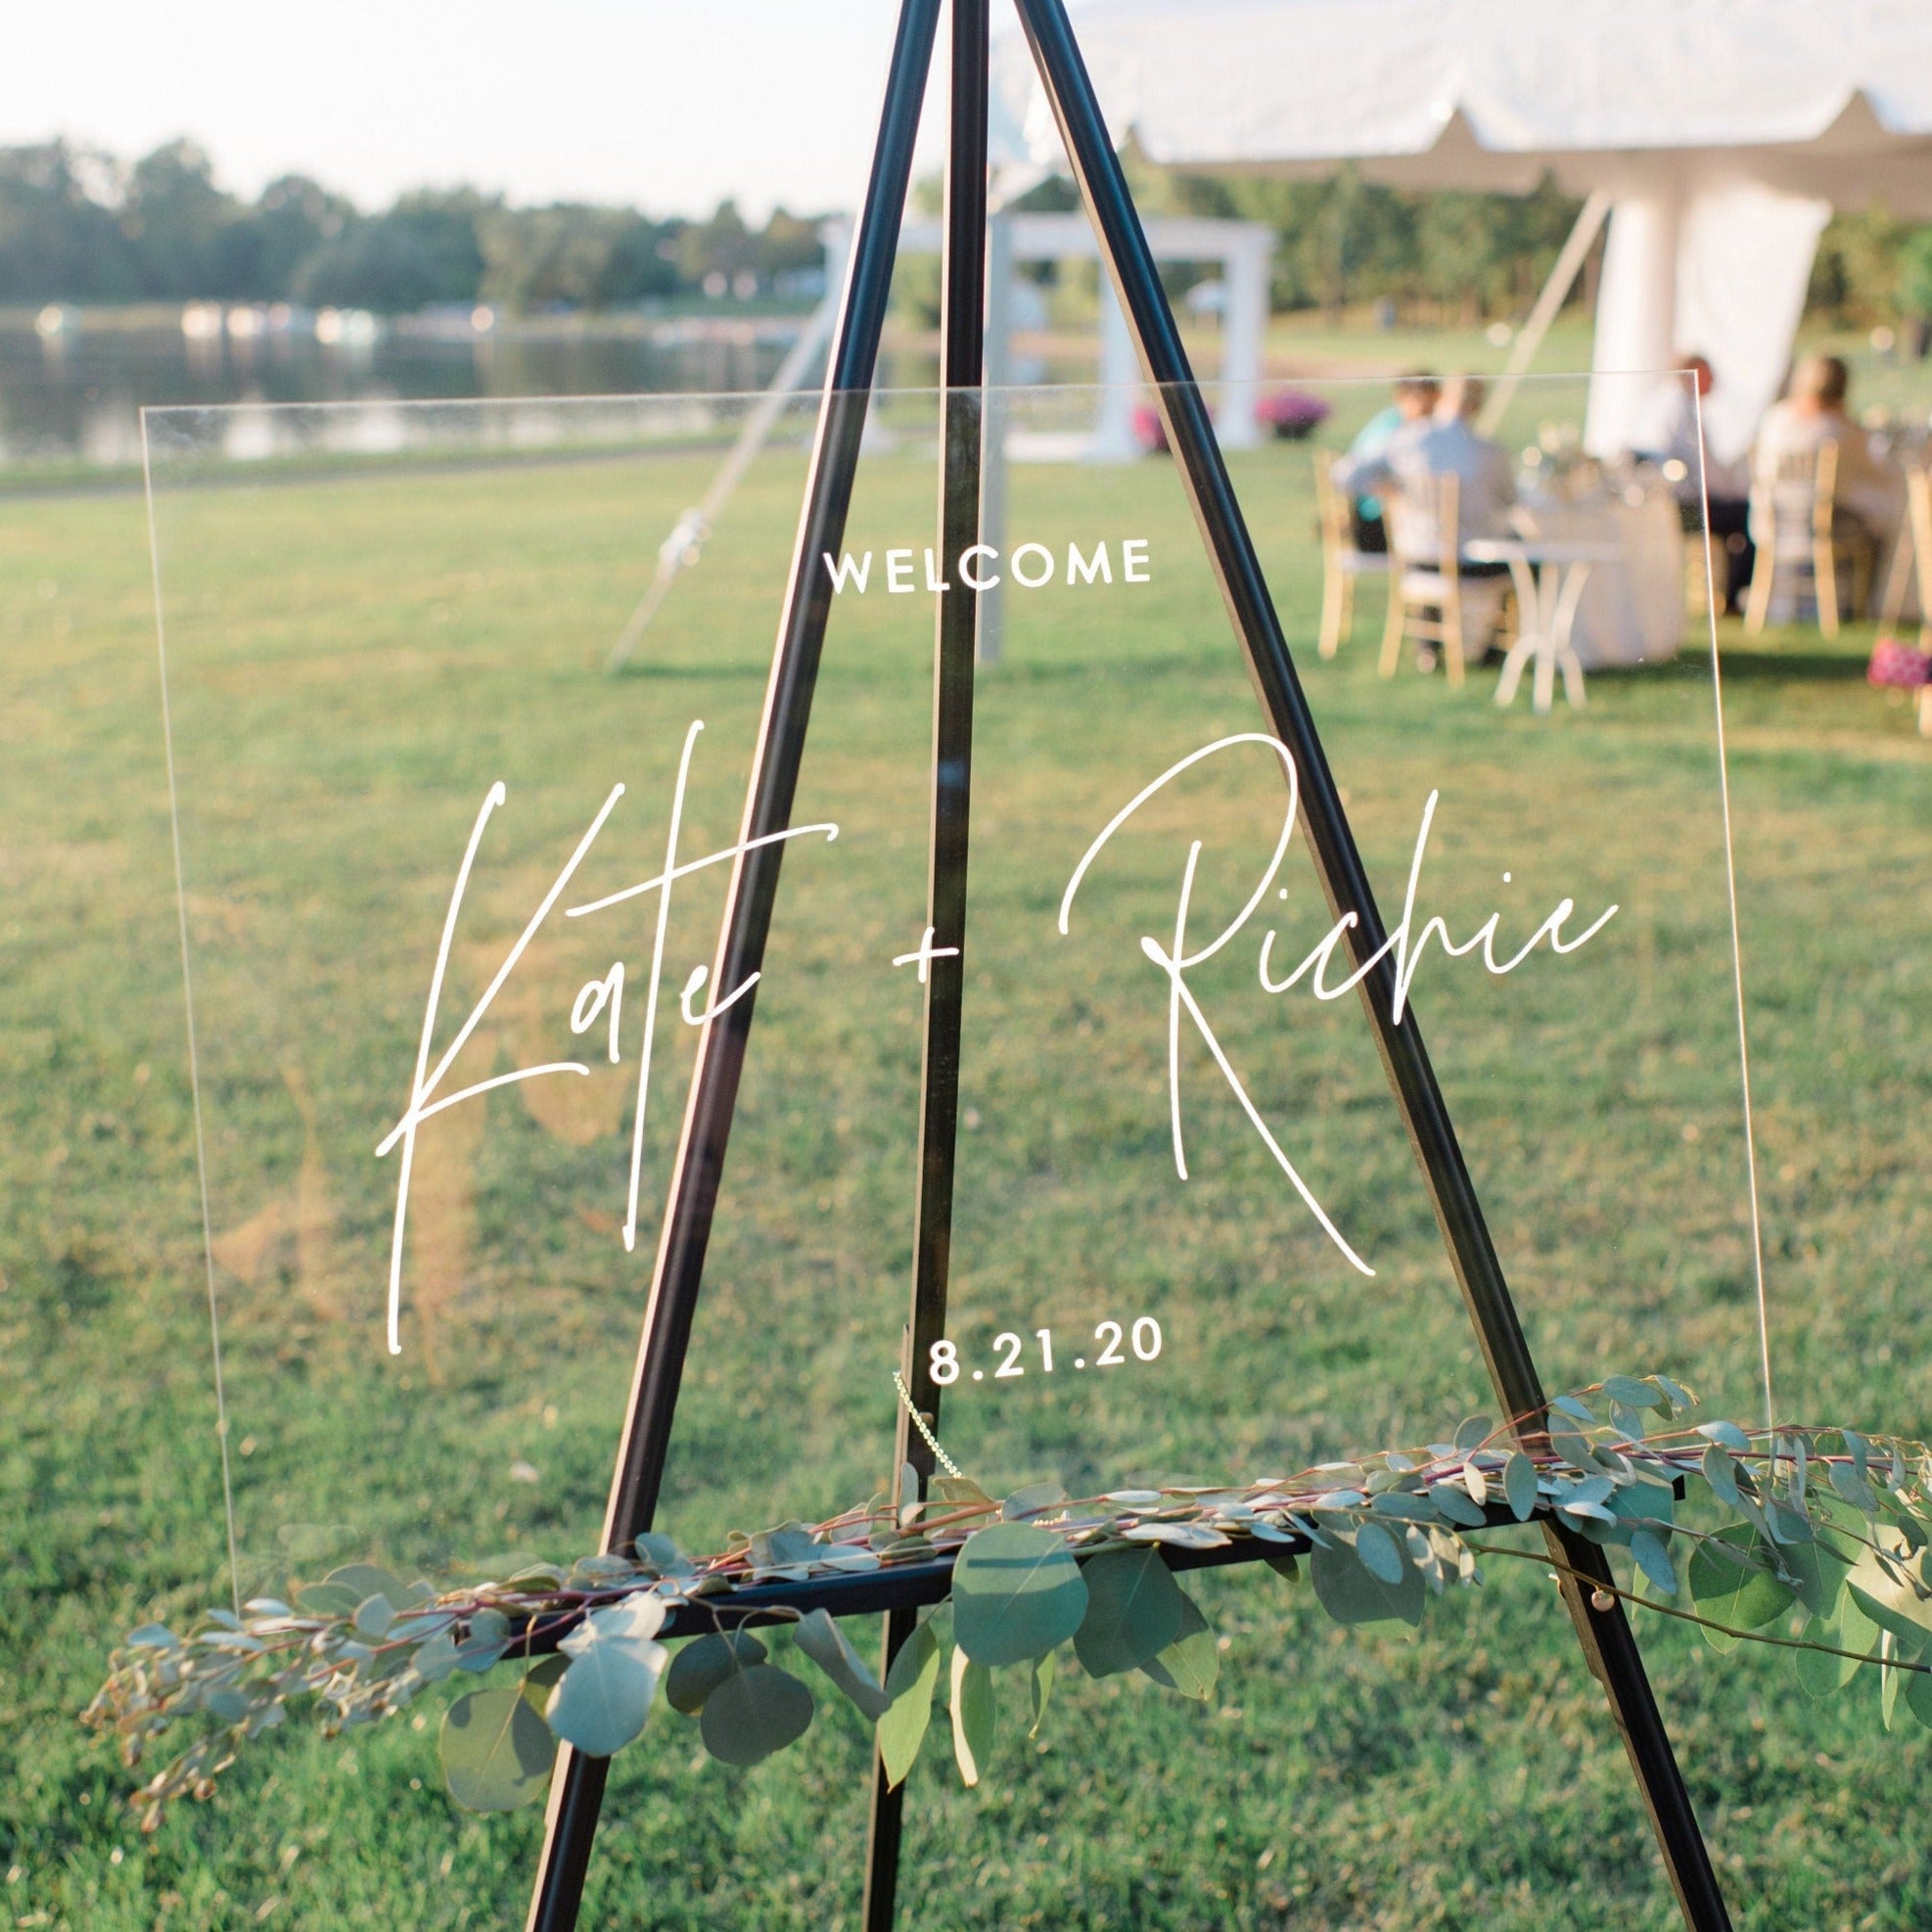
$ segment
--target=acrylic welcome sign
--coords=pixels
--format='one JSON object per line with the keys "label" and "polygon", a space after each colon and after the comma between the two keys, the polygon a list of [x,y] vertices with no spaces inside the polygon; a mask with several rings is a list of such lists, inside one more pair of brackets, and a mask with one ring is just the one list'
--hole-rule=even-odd
{"label": "acrylic welcome sign", "polygon": [[[150,414],[151,461],[231,1527],[245,1589],[363,1556],[435,1577],[595,1547],[700,1029],[742,1001],[754,1011],[656,1522],[692,1548],[787,1519],[811,1521],[894,1483],[918,1191],[923,1001],[939,958],[956,958],[963,997],[945,1323],[923,1352],[945,1455],[988,1489],[1232,1483],[1449,1429],[1495,1403],[1362,1001],[1348,908],[1324,897],[1303,845],[1306,772],[1256,704],[1180,481],[1167,456],[1087,461],[1096,395],[1060,388],[986,392],[989,484],[979,544],[949,555],[933,532],[943,401],[925,391],[873,398],[848,526],[820,558],[829,626],[758,978],[723,984],[714,952],[805,477],[810,402],[782,410],[729,505],[706,528],[691,520],[754,398]],[[1522,1319],[1550,1386],[1696,1352],[1709,1394],[1749,1402],[1751,1253],[1713,641],[1681,617],[1685,544],[1668,479],[1604,472],[1569,453],[1581,382],[1525,383],[1500,432],[1521,481],[1520,528],[1457,592],[1465,667],[1383,625],[1377,589],[1331,660],[1315,656],[1325,578],[1314,457],[1298,439],[1230,452],[1229,468],[1387,925],[1399,1025],[1423,1033]],[[964,945],[938,941],[928,899],[935,605],[956,573],[981,592]],[[1324,384],[1330,452],[1383,403],[1378,388]],[[605,667],[670,537],[667,591],[615,673]]]}
{"label": "acrylic welcome sign", "polygon": [[[243,1552],[264,1563],[336,1534],[423,1560],[455,1548],[450,1498],[412,1492],[402,1441],[487,1380],[502,1467],[537,1470],[465,1530],[467,1541],[566,1522],[572,1442],[613,1426],[575,1376],[634,1333],[697,1021],[751,989],[706,985],[802,466],[799,405],[619,676],[596,672],[662,530],[672,529],[741,405],[683,399],[546,407],[537,431],[492,405],[418,413],[419,451],[281,476],[229,459],[247,418],[167,412],[156,422],[156,500],[214,1259]],[[972,874],[950,1328],[934,1374],[955,1392],[947,1428],[1015,1480],[1058,1453],[1100,1475],[1231,1476],[1231,1455],[1298,1454],[1396,1419],[1307,1362],[1393,1324],[1411,1337],[1443,1313],[1442,1403],[1482,1403],[1354,989],[1345,927],[1301,864],[1295,761],[1258,719],[1170,467],[1032,462],[1092,400],[1063,390],[997,393],[1010,460],[1005,541],[942,565],[931,544],[935,399],[882,396],[833,585],[833,620],[727,1174],[685,1427],[714,1399],[742,1452],[763,1434],[782,1510],[827,1506],[873,1470],[900,1352],[924,936],[932,601],[946,569],[999,594],[976,699]],[[1742,1176],[1734,1054],[1710,1049],[1731,997],[1709,645],[1652,629],[1648,667],[1595,674],[1583,710],[1495,706],[1495,672],[1372,675],[1381,637],[1371,624],[1311,674],[1321,726],[1388,915],[1404,1007],[1426,1031],[1513,1281],[1559,1358],[1571,1323],[1579,1370],[1619,1319],[1661,1343],[1673,1295],[1736,1274]],[[1236,461],[1288,622],[1312,630],[1320,594],[1309,450],[1288,442]],[[1605,495],[1604,528],[1633,533],[1577,628],[1586,652],[1639,631],[1659,510]],[[332,1463],[304,1435],[304,1391],[348,1388],[367,1425],[401,1431],[391,1452]],[[1576,407],[1574,390],[1536,384],[1516,406],[1527,429]],[[341,436],[326,412],[291,411],[284,435]],[[1341,422],[1377,398],[1338,389]]]}

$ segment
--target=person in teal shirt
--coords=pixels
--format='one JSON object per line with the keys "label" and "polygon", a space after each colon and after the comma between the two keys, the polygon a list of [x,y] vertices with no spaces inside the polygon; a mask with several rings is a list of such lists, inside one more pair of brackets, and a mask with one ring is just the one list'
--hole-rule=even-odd
{"label": "person in teal shirt", "polygon": [[[1432,416],[1442,393],[1438,378],[1426,371],[1405,373],[1396,381],[1394,400],[1366,423],[1350,445],[1343,463],[1349,469],[1360,469],[1383,455],[1395,435],[1406,423],[1425,420]],[[1386,555],[1389,546],[1382,505],[1373,494],[1351,495],[1350,508],[1353,546],[1359,552]]]}

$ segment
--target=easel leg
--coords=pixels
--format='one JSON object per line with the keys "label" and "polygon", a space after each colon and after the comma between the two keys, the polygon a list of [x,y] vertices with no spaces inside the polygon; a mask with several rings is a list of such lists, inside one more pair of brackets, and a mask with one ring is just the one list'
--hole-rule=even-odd
{"label": "easel leg", "polygon": [[[935,949],[926,994],[914,1266],[905,1379],[915,1407],[937,1422],[941,1392],[929,1372],[931,1345],[943,1335],[949,1264],[965,959],[970,795],[978,598],[955,562],[980,536],[985,406],[981,386],[985,367],[989,56],[988,0],[950,0],[951,42],[948,160],[945,184],[942,367],[943,386],[939,521],[943,581],[937,618],[928,916]],[[890,1932],[894,1919],[903,1801],[875,1754],[862,1925],[866,1932]],[[931,1452],[900,1410],[896,1468],[912,1467],[922,1498],[932,1472]],[[915,1627],[909,1610],[886,1619],[886,1667]]]}
{"label": "easel leg", "polygon": [[[820,558],[842,545],[873,379],[938,18],[939,0],[902,0],[866,200],[849,264],[847,290],[827,375],[806,492],[750,779],[741,844],[768,838],[789,825],[830,608],[830,593]],[[651,1525],[665,1463],[754,1010],[755,992],[727,1006],[701,1034],[605,1525],[604,1547],[621,1550]],[[575,1926],[608,1766],[566,1747],[558,1755],[538,1873],[527,1923],[530,1932],[568,1932]],[[785,846],[777,841],[740,853],[731,873],[712,985],[737,987],[761,968]]]}
{"label": "easel leg", "polygon": [[[1219,450],[1062,0],[1016,0],[1019,13],[1110,274],[1133,332],[1232,622],[1276,735],[1295,759],[1308,843],[1332,909],[1357,915],[1349,939],[1358,967],[1385,943],[1386,932]],[[1393,1022],[1393,971],[1386,958],[1362,983],[1362,1001],[1423,1172],[1442,1231],[1505,1414],[1537,1419],[1545,1407],[1543,1391],[1411,1006],[1400,1027]],[[1604,1685],[1652,1819],[1670,1881],[1692,1932],[1728,1932],[1729,1918],[1690,1802],[1621,1605],[1595,1612],[1575,1581],[1564,1591],[1588,1664]],[[1600,1548],[1552,1529],[1553,1552],[1594,1581],[1608,1565]]]}

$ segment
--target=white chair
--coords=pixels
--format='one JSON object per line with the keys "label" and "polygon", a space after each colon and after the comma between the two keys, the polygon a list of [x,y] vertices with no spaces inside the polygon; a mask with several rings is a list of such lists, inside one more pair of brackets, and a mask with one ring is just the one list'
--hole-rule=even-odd
{"label": "white chair", "polygon": [[1875,563],[1870,536],[1861,529],[1849,527],[1836,515],[1837,447],[1827,440],[1815,450],[1793,451],[1779,458],[1772,476],[1753,482],[1750,522],[1758,550],[1746,607],[1745,629],[1753,634],[1763,631],[1774,597],[1783,591],[1795,601],[1809,591],[1815,602],[1820,632],[1829,638],[1838,635],[1842,617],[1860,609]]}
{"label": "white chair", "polygon": [[1404,640],[1441,650],[1449,685],[1460,688],[1465,678],[1466,644],[1473,628],[1483,646],[1497,628],[1509,588],[1507,577],[1485,575],[1471,579],[1462,574],[1457,553],[1459,490],[1457,478],[1451,474],[1435,479],[1436,503],[1433,529],[1393,491],[1384,500],[1394,567],[1378,671],[1385,679],[1395,675]]}
{"label": "white chair", "polygon": [[1333,452],[1316,451],[1313,467],[1323,563],[1323,603],[1317,654],[1324,659],[1334,659],[1343,640],[1353,635],[1355,582],[1363,575],[1388,575],[1392,565],[1387,555],[1363,551],[1355,546],[1348,495],[1336,485],[1332,475],[1338,458]]}

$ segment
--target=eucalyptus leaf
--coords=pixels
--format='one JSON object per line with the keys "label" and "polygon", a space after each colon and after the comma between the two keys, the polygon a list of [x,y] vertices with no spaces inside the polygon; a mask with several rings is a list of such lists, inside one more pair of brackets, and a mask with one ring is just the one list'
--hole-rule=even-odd
{"label": "eucalyptus leaf", "polygon": [[1631,1409],[1652,1408],[1660,1405],[1658,1392],[1646,1383],[1622,1375],[1613,1375],[1603,1380],[1602,1391],[1611,1401]]}
{"label": "eucalyptus leaf", "polygon": [[1649,1530],[1639,1529],[1633,1533],[1631,1546],[1633,1558],[1645,1577],[1663,1593],[1675,1595],[1678,1589],[1678,1579],[1666,1547],[1660,1539]]}
{"label": "eucalyptus leaf", "polygon": [[1030,1660],[1055,1647],[1078,1631],[1087,1609],[1087,1587],[1063,1537],[1035,1526],[1001,1523],[979,1531],[965,1541],[955,1561],[952,1590],[955,1640],[968,1657],[989,1668]]}
{"label": "eucalyptus leaf", "polygon": [[1400,1585],[1405,1568],[1401,1549],[1389,1533],[1375,1522],[1364,1522],[1357,1530],[1355,1546],[1356,1554],[1364,1567],[1381,1583],[1392,1587]]}
{"label": "eucalyptus leaf", "polygon": [[869,1667],[861,1659],[835,1620],[823,1608],[813,1610],[796,1626],[792,1634],[797,1645],[838,1686],[868,1720],[876,1723],[890,1707],[891,1701]]}
{"label": "eucalyptus leaf", "polygon": [[594,1618],[564,1640],[567,1647],[575,1644],[567,1670],[551,1690],[544,1714],[552,1731],[590,1757],[609,1758],[642,1731],[667,1655],[662,1643],[621,1633],[622,1626],[599,1626]]}
{"label": "eucalyptus leaf", "polygon": [[306,1587],[297,1593],[295,1607],[303,1613],[314,1616],[346,1617],[353,1615],[362,1598],[348,1586],[332,1583],[323,1583]]}
{"label": "eucalyptus leaf", "polygon": [[1534,1512],[1538,1497],[1538,1478],[1535,1465],[1525,1453],[1517,1451],[1510,1454],[1504,1470],[1504,1491],[1510,1508],[1519,1522],[1528,1521]]}
{"label": "eucalyptus leaf", "polygon": [[743,1630],[703,1634],[682,1647],[672,1659],[665,1678],[665,1696],[671,1707],[687,1717],[698,1717],[711,1693],[733,1673],[766,1661],[767,1648],[755,1633]]}
{"label": "eucalyptus leaf", "polygon": [[358,1634],[369,1641],[380,1642],[387,1636],[395,1618],[394,1607],[389,1597],[381,1593],[373,1593],[358,1604],[353,1616],[353,1625]]}
{"label": "eucalyptus leaf", "polygon": [[[1832,1649],[1813,1648],[1796,1651],[1797,1674],[1802,1687],[1815,1699],[1823,1700],[1837,1694],[1859,1672],[1862,1660],[1878,1649],[1880,1632],[1849,1598],[1841,1601],[1838,1615],[1828,1621],[1814,1620],[1804,1631],[1805,1639],[1818,1645],[1831,1645]],[[1834,1650],[1857,1652],[1857,1656],[1835,1655]]]}
{"label": "eucalyptus leaf", "polygon": [[1493,1432],[1493,1425],[1488,1418],[1480,1415],[1466,1418],[1459,1424],[1454,1434],[1453,1447],[1459,1450],[1470,1450],[1483,1445]]}
{"label": "eucalyptus leaf", "polygon": [[900,1784],[911,1768],[929,1727],[941,1658],[940,1645],[929,1622],[922,1622],[915,1628],[893,1661],[884,1687],[890,1702],[874,1732],[891,1787]]}
{"label": "eucalyptus leaf", "polygon": [[1003,1519],[1011,1521],[1050,1507],[1066,1500],[1066,1491],[1060,1484],[1047,1482],[1032,1485],[1016,1491],[1007,1497],[1000,1508]]}
{"label": "eucalyptus leaf", "polygon": [[426,1683],[441,1682],[457,1668],[457,1646],[451,1632],[445,1629],[418,1646],[411,1661],[414,1668]]}
{"label": "eucalyptus leaf", "polygon": [[1030,1675],[1030,1700],[1032,1720],[1029,1731],[1030,1738],[1036,1738],[1048,1704],[1055,1676],[1057,1651],[1050,1651],[1033,1662]]}
{"label": "eucalyptus leaf", "polygon": [[952,1657],[950,1689],[951,1723],[955,1759],[965,1784],[970,1787],[978,1783],[991,1753],[995,1725],[995,1707],[990,1670],[956,1645]]}
{"label": "eucalyptus leaf", "polygon": [[1100,1678],[1135,1669],[1160,1654],[1179,1633],[1186,1599],[1156,1547],[1137,1550],[1105,1552],[1089,1560],[1083,1571],[1088,1599],[1085,1615],[1074,1638],[1076,1653],[1088,1676]]}
{"label": "eucalyptus leaf", "polygon": [[1465,1490],[1448,1482],[1431,1486],[1428,1495],[1440,1515],[1462,1527],[1481,1528],[1487,1524],[1486,1511],[1474,1501]]}
{"label": "eucalyptus leaf", "polygon": [[1866,1616],[1882,1630],[1909,1642],[1923,1642],[1932,1633],[1932,1604],[1920,1596],[1905,1564],[1895,1557],[1892,1568],[1902,1574],[1890,1575],[1873,1549],[1863,1548],[1847,1577],[1847,1590]]}
{"label": "eucalyptus leaf", "polygon": [[1182,1623],[1174,1640],[1140,1669],[1158,1683],[1203,1703],[1210,1697],[1218,1678],[1219,1657],[1219,1639],[1196,1604],[1182,1592]]}
{"label": "eucalyptus leaf", "polygon": [[557,1741],[548,1725],[530,1707],[519,1684],[476,1689],[457,1698],[445,1714],[439,1733],[439,1753],[445,1779],[454,1802],[468,1810],[482,1812],[512,1811],[542,1797],[554,1760]]}
{"label": "eucalyptus leaf", "polygon": [[1424,1600],[1424,1587],[1420,1574],[1404,1565],[1400,1582],[1392,1586],[1375,1577],[1346,1546],[1317,1546],[1311,1556],[1311,1567],[1316,1596],[1330,1616],[1343,1625],[1403,1624],[1413,1627],[1420,1623]]}
{"label": "eucalyptus leaf", "polygon": [[701,1718],[701,1735],[708,1750],[721,1762],[741,1767],[754,1766],[795,1741],[810,1725],[814,1703],[805,1682],[774,1665],[761,1663],[728,1676],[706,1699]]}
{"label": "eucalyptus leaf", "polygon": [[[1700,1615],[1742,1632],[1763,1628],[1790,1607],[1795,1592],[1771,1574],[1771,1565],[1777,1559],[1770,1547],[1746,1525],[1734,1525],[1699,1541],[1687,1567],[1686,1579],[1692,1602]],[[1706,1626],[1702,1634],[1713,1647],[1725,1652],[1734,1648],[1739,1638]]]}

